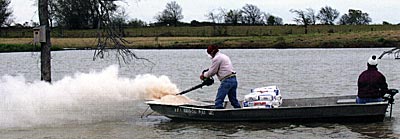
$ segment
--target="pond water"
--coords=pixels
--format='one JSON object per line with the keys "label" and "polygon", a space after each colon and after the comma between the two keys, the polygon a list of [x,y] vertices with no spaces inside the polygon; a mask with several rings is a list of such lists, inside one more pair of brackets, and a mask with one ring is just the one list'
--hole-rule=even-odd
{"label": "pond water", "polygon": [[[114,51],[107,53],[106,58],[93,61],[93,51],[89,50],[75,51],[62,51],[52,52],[52,84],[40,81],[40,54],[31,52],[19,53],[0,53],[0,138],[308,138],[400,138],[400,113],[399,106],[394,105],[393,117],[382,122],[374,123],[314,123],[234,122],[224,123],[202,122],[179,122],[171,121],[166,117],[155,114],[143,116],[147,107],[144,103],[146,87],[150,87],[173,92],[187,89],[200,83],[199,76],[202,70],[207,68],[211,63],[204,50],[192,49],[183,49],[179,50],[133,50],[137,55],[149,59],[152,63],[140,60],[134,60],[126,64],[119,64]],[[378,55],[391,48],[373,49],[361,49],[222,49],[221,52],[230,56],[237,74],[239,84],[238,91],[238,99],[242,99],[253,88],[265,86],[276,85],[280,88],[283,98],[293,98],[347,95],[356,94],[358,76],[366,67],[367,58],[372,55]],[[390,54],[379,61],[378,69],[385,75],[390,88],[400,88],[400,60],[395,60]],[[218,80],[214,85],[190,92],[184,95],[195,100],[214,100],[219,84]]]}

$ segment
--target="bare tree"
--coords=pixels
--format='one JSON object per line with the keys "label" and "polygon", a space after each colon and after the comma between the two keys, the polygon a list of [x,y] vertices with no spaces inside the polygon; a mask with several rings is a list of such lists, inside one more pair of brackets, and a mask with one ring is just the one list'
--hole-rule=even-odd
{"label": "bare tree", "polygon": [[179,22],[179,20],[183,19],[182,10],[182,9],[175,1],[171,1],[173,2],[167,3],[166,8],[160,14],[155,17],[158,21],[158,22],[168,24],[173,24],[175,27]]}
{"label": "bare tree", "polygon": [[326,7],[322,7],[319,12],[317,16],[317,19],[320,20],[321,23],[324,24],[330,25],[334,25],[334,21],[338,18],[340,13],[338,12],[339,11],[328,6],[324,6]]}
{"label": "bare tree", "polygon": [[314,12],[312,12],[309,10],[305,11],[301,10],[295,10],[291,9],[290,12],[297,14],[297,17],[292,21],[296,21],[295,22],[302,25],[303,26],[305,30],[305,34],[309,33],[308,32],[308,26],[316,22],[314,21],[316,20],[314,20],[312,15],[314,15]]}
{"label": "bare tree", "polygon": [[305,9],[307,10],[307,16],[310,18],[312,26],[313,25],[315,25],[317,20],[317,17],[314,10],[310,8]]}
{"label": "bare tree", "polygon": [[209,20],[213,23],[222,23],[224,16],[223,18],[223,13],[218,13],[214,11],[216,10],[213,10],[211,11],[207,14],[205,15],[208,19]]}
{"label": "bare tree", "polygon": [[246,24],[250,24],[254,25],[257,24],[261,24],[263,23],[262,18],[263,11],[262,13],[261,11],[257,6],[250,4],[246,4],[243,8],[242,6],[243,19]]}
{"label": "bare tree", "polygon": [[0,0],[0,27],[8,22],[7,20],[9,20],[9,18],[12,14],[12,10],[8,7],[11,2],[10,0]]}
{"label": "bare tree", "polygon": [[229,10],[229,11],[224,13],[224,17],[225,23],[230,24],[236,25],[239,24],[242,18],[242,11],[240,10]]}
{"label": "bare tree", "polygon": [[219,13],[215,12],[215,10],[212,11],[207,14],[206,17],[210,20],[211,20],[212,23],[214,23],[213,26],[213,35],[216,36],[222,36],[227,35],[227,27],[220,24],[223,22],[225,10],[223,9],[218,10],[220,11]]}

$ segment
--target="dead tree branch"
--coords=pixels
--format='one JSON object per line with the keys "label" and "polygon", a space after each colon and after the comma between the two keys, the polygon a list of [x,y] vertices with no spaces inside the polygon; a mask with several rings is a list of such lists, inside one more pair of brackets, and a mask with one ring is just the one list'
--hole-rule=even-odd
{"label": "dead tree branch", "polygon": [[127,45],[131,44],[133,43],[128,41],[122,37],[122,32],[119,32],[116,25],[114,23],[112,19],[113,14],[112,16],[113,9],[115,6],[113,2],[117,0],[97,0],[98,6],[96,9],[97,14],[99,19],[98,24],[98,28],[97,26],[98,32],[97,45],[96,49],[94,53],[93,60],[96,60],[96,58],[104,58],[104,53],[109,49],[117,50],[116,51],[118,62],[123,61],[124,63],[128,63],[132,60],[143,60],[148,62],[152,64],[155,64],[146,58],[140,57],[128,48]]}

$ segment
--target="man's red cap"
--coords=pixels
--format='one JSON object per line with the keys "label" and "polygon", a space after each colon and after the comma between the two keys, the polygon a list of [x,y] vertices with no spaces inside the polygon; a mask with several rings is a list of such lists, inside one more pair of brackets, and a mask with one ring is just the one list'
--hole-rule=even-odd
{"label": "man's red cap", "polygon": [[217,50],[218,52],[218,46],[216,45],[209,45],[207,49],[207,53],[210,54],[211,54],[212,51]]}

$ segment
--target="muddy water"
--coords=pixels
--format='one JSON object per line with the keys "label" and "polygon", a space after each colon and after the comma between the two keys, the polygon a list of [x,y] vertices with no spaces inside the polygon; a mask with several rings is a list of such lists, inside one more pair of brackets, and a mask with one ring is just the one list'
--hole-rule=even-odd
{"label": "muddy water", "polygon": [[[257,123],[237,122],[226,123],[194,122],[174,122],[165,117],[155,114],[148,115],[152,110],[144,111],[148,108],[143,101],[149,97],[158,97],[189,88],[200,83],[199,78],[200,72],[209,66],[210,61],[203,50],[137,50],[136,53],[151,60],[155,65],[141,61],[133,61],[128,65],[118,66],[114,53],[110,52],[108,58],[103,60],[92,61],[93,51],[68,51],[52,52],[52,66],[53,84],[47,84],[39,81],[39,53],[0,53],[0,138],[400,138],[399,110],[396,104],[393,114],[393,118],[380,123],[287,123],[261,122]],[[355,94],[357,77],[366,67],[366,59],[373,54],[380,55],[385,49],[264,49],[242,50],[220,50],[230,56],[238,75],[239,86],[238,91],[238,98],[242,99],[253,88],[272,85],[276,85],[280,88],[283,98],[316,97]],[[391,88],[400,88],[400,60],[394,60],[392,56],[388,56],[381,59],[378,67],[385,75]],[[212,86],[203,88],[186,94],[186,97],[195,100],[214,100],[219,82]],[[148,92],[161,92],[158,96]],[[164,100],[174,102],[172,97]]]}

